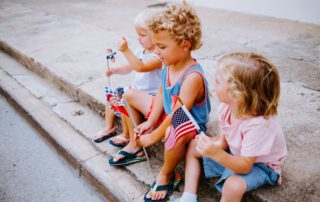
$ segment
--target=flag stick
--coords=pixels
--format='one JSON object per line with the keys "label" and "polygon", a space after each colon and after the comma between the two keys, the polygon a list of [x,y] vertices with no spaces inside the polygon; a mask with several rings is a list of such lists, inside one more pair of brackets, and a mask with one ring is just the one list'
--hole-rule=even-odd
{"label": "flag stick", "polygon": [[[109,65],[109,59],[107,57],[107,64],[108,72],[110,70]],[[108,87],[110,90],[111,85],[110,87],[110,77],[108,75]]]}
{"label": "flag stick", "polygon": [[[125,97],[123,97],[124,103],[126,107],[127,108],[131,119],[135,128],[137,127],[137,124],[135,120],[130,107],[127,103]],[[142,147],[145,154],[148,162],[150,166],[151,169],[152,167],[152,165],[149,159],[148,153],[147,152],[145,148],[146,147]]]}

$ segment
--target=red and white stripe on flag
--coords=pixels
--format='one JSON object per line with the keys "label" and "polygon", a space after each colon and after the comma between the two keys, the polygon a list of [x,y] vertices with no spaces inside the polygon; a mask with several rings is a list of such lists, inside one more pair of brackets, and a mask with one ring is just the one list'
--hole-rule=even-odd
{"label": "red and white stripe on flag", "polygon": [[170,129],[170,133],[165,142],[165,148],[169,150],[173,148],[178,140],[182,137],[186,135],[193,134],[195,135],[198,130],[200,129],[198,125],[190,113],[184,105],[183,105],[174,112],[172,118]]}

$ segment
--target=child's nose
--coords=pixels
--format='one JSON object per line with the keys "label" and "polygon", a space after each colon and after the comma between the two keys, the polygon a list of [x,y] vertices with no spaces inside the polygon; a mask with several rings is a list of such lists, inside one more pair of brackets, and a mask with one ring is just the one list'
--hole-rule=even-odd
{"label": "child's nose", "polygon": [[160,52],[159,52],[158,48],[155,48],[154,53],[158,56],[160,56]]}

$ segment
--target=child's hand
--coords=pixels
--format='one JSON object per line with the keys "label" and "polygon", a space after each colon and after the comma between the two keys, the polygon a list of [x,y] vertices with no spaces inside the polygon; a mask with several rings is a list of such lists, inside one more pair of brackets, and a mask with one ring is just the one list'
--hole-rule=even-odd
{"label": "child's hand", "polygon": [[110,68],[112,69],[106,70],[105,75],[108,77],[112,76],[114,73],[114,68]]}
{"label": "child's hand", "polygon": [[142,135],[145,133],[148,133],[152,131],[153,129],[153,124],[148,121],[146,121],[144,122],[135,128],[134,129],[134,135],[135,139],[137,139]]}
{"label": "child's hand", "polygon": [[123,38],[119,41],[118,46],[118,50],[122,52],[124,52],[128,50],[128,45],[127,41],[125,37],[121,37]]}
{"label": "child's hand", "polygon": [[220,151],[222,150],[222,146],[220,141],[215,141],[211,139],[211,138],[207,136],[202,132],[201,133],[201,134],[197,136],[198,141],[197,142],[197,146],[196,148],[199,153],[203,156],[213,157],[214,156]]}
{"label": "child's hand", "polygon": [[138,136],[140,137],[136,139],[136,141],[138,144],[139,145],[144,147],[148,147],[152,145],[152,138],[150,133],[145,133],[141,136]]}

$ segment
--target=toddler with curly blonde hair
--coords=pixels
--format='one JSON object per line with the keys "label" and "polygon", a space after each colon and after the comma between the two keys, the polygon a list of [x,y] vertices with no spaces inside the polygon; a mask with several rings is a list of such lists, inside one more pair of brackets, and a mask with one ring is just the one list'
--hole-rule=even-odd
{"label": "toddler with curly blonde hair", "polygon": [[[192,56],[191,51],[195,50],[201,47],[201,38],[202,34],[200,21],[195,11],[186,2],[179,4],[170,4],[158,15],[149,21],[149,27],[152,40],[155,45],[155,52],[161,60],[163,66],[162,75],[162,82],[159,91],[155,98],[154,106],[148,120],[139,125],[135,130],[136,141],[138,145],[147,147],[159,142],[163,137],[165,140],[164,163],[151,189],[145,194],[144,201],[162,201],[168,199],[182,178],[174,171],[180,162],[184,157],[187,144],[197,135],[195,131],[182,134],[173,132],[172,120],[173,112],[180,107],[182,103],[184,104],[199,126],[201,131],[206,131],[206,124],[209,119],[209,115],[211,108],[208,93],[208,84],[201,66]],[[164,109],[166,117],[159,127],[153,130]],[[170,137],[174,136],[175,142],[168,148],[166,143]]]}

